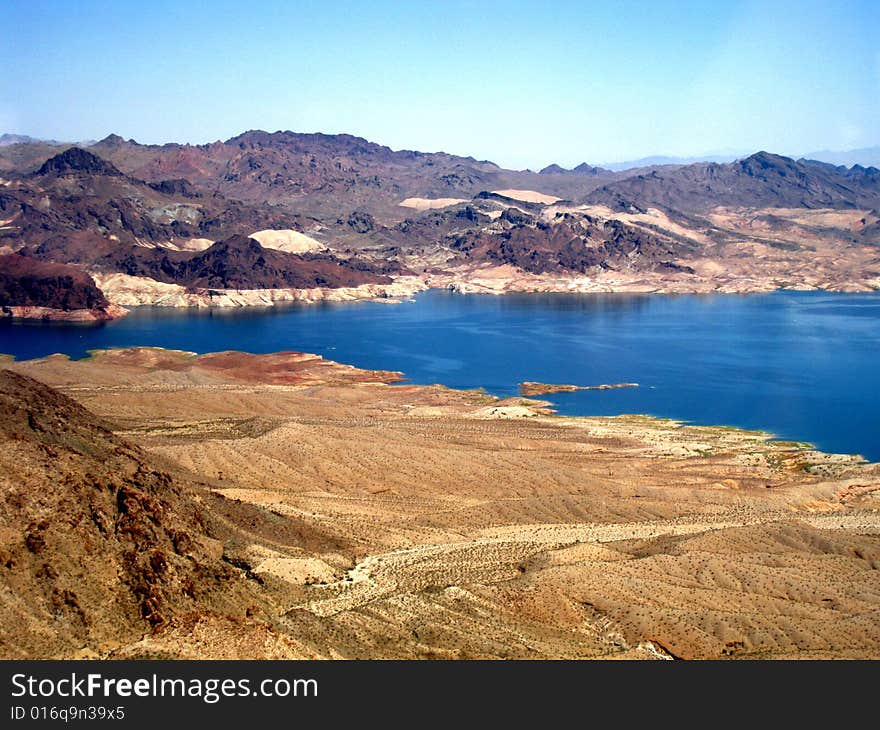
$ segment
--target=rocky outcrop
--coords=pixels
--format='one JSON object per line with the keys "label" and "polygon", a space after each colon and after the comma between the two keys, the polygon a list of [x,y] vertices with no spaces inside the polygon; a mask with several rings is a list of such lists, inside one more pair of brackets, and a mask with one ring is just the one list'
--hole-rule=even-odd
{"label": "rocky outcrop", "polygon": [[518,215],[508,215],[506,220],[514,224],[500,231],[486,230],[470,231],[450,241],[451,248],[459,253],[459,260],[463,262],[485,262],[497,265],[510,264],[526,272],[537,274],[566,272],[582,274],[595,269],[621,268],[651,271],[660,268],[674,268],[680,266],[673,261],[688,250],[687,244],[657,235],[614,219],[600,221],[586,216],[578,218],[567,216],[551,223],[541,222],[532,223]]}
{"label": "rocky outcrop", "polygon": [[1,315],[13,319],[40,320],[50,322],[84,323],[101,322],[120,318],[128,314],[128,309],[112,303],[106,307],[99,309],[82,309],[66,310],[48,307],[32,306],[11,306],[0,308]]}
{"label": "rocky outcrop", "polygon": [[82,173],[121,177],[122,173],[113,165],[102,158],[86,150],[76,147],[72,147],[47,160],[36,173],[41,176],[53,174],[60,175],[75,173]]}
{"label": "rocky outcrop", "polygon": [[376,229],[376,222],[373,216],[363,211],[353,211],[345,221],[347,226],[357,233],[362,234],[368,233]]}
{"label": "rocky outcrop", "polygon": [[313,303],[332,301],[339,302],[365,300],[376,300],[386,302],[398,302],[409,298],[417,292],[428,288],[423,279],[415,276],[396,277],[388,283],[368,284],[346,287],[279,288],[269,289],[250,288],[246,289],[192,288],[157,281],[148,277],[140,277],[117,273],[102,274],[94,273],[95,280],[112,303],[124,307],[145,305],[171,307],[226,308],[272,306],[286,302]]}
{"label": "rocky outcrop", "polygon": [[165,180],[149,185],[155,190],[161,193],[169,195],[177,195],[188,198],[193,198],[202,197],[202,195],[187,179],[180,178],[169,180]]}
{"label": "rocky outcrop", "polygon": [[6,658],[44,658],[103,653],[121,641],[131,641],[190,622],[192,612],[223,614],[244,622],[249,609],[260,602],[238,570],[221,561],[222,545],[209,534],[205,514],[188,488],[154,465],[143,451],[113,434],[105,423],[73,400],[36,380],[7,370],[0,370],[0,520],[4,526],[0,543],[0,575],[5,597],[0,604],[0,653]]}
{"label": "rocky outcrop", "polygon": [[88,274],[72,266],[41,261],[18,254],[0,255],[0,311],[7,317],[82,321],[108,319],[124,315],[125,310],[112,306]]}

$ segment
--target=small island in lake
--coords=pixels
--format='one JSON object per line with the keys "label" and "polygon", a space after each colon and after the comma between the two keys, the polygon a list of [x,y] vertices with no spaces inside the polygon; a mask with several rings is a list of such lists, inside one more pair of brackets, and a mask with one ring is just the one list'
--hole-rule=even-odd
{"label": "small island in lake", "polygon": [[568,384],[551,384],[529,381],[519,383],[521,395],[530,397],[533,396],[550,394],[562,392],[572,392],[586,390],[604,390],[624,388],[638,387],[639,383],[628,383],[604,384],[588,386],[584,386]]}

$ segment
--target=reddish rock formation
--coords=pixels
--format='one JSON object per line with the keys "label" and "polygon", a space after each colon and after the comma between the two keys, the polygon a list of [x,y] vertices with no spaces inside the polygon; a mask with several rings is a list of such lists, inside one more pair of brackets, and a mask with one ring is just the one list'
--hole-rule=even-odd
{"label": "reddish rock formation", "polygon": [[111,305],[89,275],[73,266],[42,261],[18,254],[0,255],[0,310],[4,316],[27,318],[70,320],[89,320],[110,319],[124,314],[125,310]]}

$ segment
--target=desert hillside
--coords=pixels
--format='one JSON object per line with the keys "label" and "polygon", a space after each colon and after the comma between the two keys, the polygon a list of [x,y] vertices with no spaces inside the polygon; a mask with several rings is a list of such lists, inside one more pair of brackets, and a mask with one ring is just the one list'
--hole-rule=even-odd
{"label": "desert hillside", "polygon": [[359,370],[307,355],[193,354],[151,349],[102,351],[81,362],[57,356],[26,362],[3,361],[2,496],[2,643],[6,656],[433,658],[879,658],[880,468],[854,457],[819,453],[800,443],[770,441],[762,433],[684,425],[644,417],[564,418],[548,414],[546,403],[522,397],[501,401],[477,392],[395,384],[400,374]]}

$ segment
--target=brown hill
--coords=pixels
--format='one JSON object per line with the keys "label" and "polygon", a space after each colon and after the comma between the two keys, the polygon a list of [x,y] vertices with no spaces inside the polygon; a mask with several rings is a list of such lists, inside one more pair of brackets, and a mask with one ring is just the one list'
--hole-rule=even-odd
{"label": "brown hill", "polygon": [[176,267],[152,269],[145,273],[159,280],[183,284],[187,286],[232,289],[343,287],[371,283],[387,283],[391,281],[383,267],[356,260],[340,260],[333,256],[320,254],[295,254],[263,248],[256,240],[242,236],[235,236],[215,244],[205,251],[179,262]]}
{"label": "brown hill", "polygon": [[177,251],[161,248],[149,248],[135,245],[124,247],[104,240],[96,245],[88,238],[78,240],[58,236],[32,250],[33,255],[50,259],[69,258],[102,273],[120,272],[133,276],[148,277],[161,282],[177,284],[192,288],[237,289],[309,288],[320,287],[333,288],[355,286],[367,283],[387,283],[391,281],[388,273],[396,271],[396,267],[370,263],[360,259],[342,259],[330,254],[295,254],[262,247],[256,240],[238,234],[214,244],[203,252]]}
{"label": "brown hill", "polygon": [[77,147],[72,147],[46,161],[36,173],[42,176],[53,174],[64,175],[64,174],[85,172],[99,175],[122,176],[121,172],[110,163],[88,151]]}
{"label": "brown hill", "polygon": [[0,309],[7,310],[11,307],[40,307],[68,311],[81,309],[105,311],[109,304],[90,276],[73,266],[42,261],[18,254],[0,255]]}
{"label": "brown hill", "polygon": [[222,545],[209,535],[206,519],[195,496],[167,473],[156,468],[141,450],[114,435],[103,421],[69,398],[35,380],[7,370],[0,370],[0,591],[0,653],[4,658],[70,656],[77,652],[105,653],[121,642],[132,642],[147,634],[188,623],[193,612],[218,614],[243,624],[249,607],[259,604],[238,571],[221,561]]}
{"label": "brown hill", "polygon": [[[150,185],[119,172],[115,167],[88,151],[71,148],[49,160],[29,178],[0,192],[0,212],[9,223],[1,232],[4,240],[44,261],[82,264],[100,272],[120,272],[193,287],[258,289],[281,288],[343,287],[390,281],[386,274],[397,270],[397,266],[371,264],[352,257],[342,260],[330,254],[297,255],[264,248],[246,237],[254,231],[273,228],[301,231],[313,222],[277,209],[228,200],[219,195],[202,193],[185,179],[167,180]],[[203,252],[177,250],[193,238],[213,240],[222,237],[223,241]],[[70,307],[81,293],[72,291]]]}
{"label": "brown hill", "polygon": [[217,194],[198,192],[186,179],[164,180],[151,185],[120,173],[115,167],[88,151],[72,147],[46,161],[38,171],[0,189],[0,214],[8,221],[0,233],[4,242],[35,247],[54,237],[86,233],[94,246],[99,240],[112,241],[115,249],[129,245],[185,245],[190,238],[218,239],[241,233],[247,234],[268,228],[301,230],[311,224],[307,219],[263,205],[254,205],[228,200]]}

